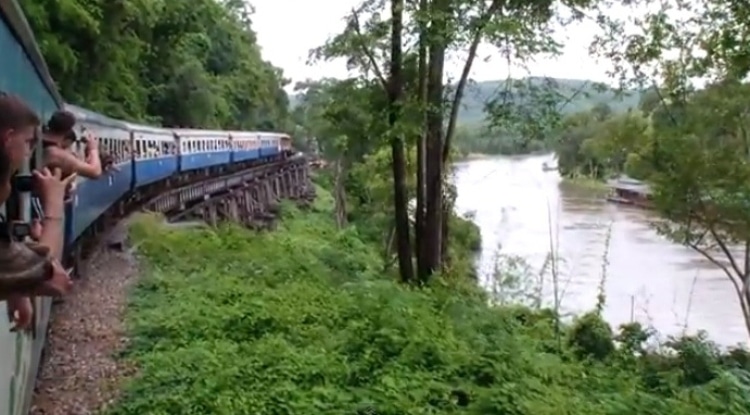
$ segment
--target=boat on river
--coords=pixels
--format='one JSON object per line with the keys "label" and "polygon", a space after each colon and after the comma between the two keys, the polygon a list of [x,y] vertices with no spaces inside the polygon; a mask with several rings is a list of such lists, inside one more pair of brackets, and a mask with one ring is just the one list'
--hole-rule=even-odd
{"label": "boat on river", "polygon": [[610,188],[610,193],[607,198],[607,201],[625,205],[630,205],[642,208],[650,208],[652,205],[652,193],[650,187],[644,182],[623,175],[615,179],[609,180],[607,183]]}

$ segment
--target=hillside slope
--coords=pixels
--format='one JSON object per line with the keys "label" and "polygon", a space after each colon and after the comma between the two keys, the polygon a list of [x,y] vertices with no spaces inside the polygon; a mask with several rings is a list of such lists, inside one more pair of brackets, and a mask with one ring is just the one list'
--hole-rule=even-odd
{"label": "hillside slope", "polygon": [[[616,112],[622,112],[637,106],[641,94],[637,91],[625,91],[621,93],[611,88],[586,80],[547,78],[527,78],[519,81],[524,85],[524,89],[530,85],[545,90],[545,93],[550,93],[558,95],[562,101],[570,101],[560,107],[561,114],[569,114],[589,110],[599,104],[607,104]],[[475,126],[484,122],[484,108],[487,102],[491,100],[508,89],[508,82],[504,80],[494,80],[473,83],[468,87],[462,101],[462,106],[459,116],[459,124],[466,126]],[[510,97],[514,96],[514,92],[511,88]]]}
{"label": "hillside slope", "polygon": [[[544,88],[549,88],[548,91],[558,94],[562,97],[573,97],[570,101],[560,109],[563,114],[571,114],[577,112],[589,110],[598,104],[603,103],[607,104],[617,113],[637,106],[641,94],[637,91],[627,91],[620,93],[610,88],[602,87],[593,81],[585,80],[550,78],[524,78],[521,82],[527,85],[532,85]],[[484,110],[486,103],[502,92],[506,90],[507,80],[493,80],[491,81],[471,82],[464,95],[459,116],[459,124],[468,127],[478,126],[484,122],[485,117]],[[300,103],[300,94],[290,95],[290,105],[293,109]]]}

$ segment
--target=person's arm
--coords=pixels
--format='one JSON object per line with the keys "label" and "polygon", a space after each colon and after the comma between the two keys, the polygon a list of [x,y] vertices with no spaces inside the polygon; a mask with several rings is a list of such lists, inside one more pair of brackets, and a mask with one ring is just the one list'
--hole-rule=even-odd
{"label": "person's arm", "polygon": [[102,172],[101,164],[99,158],[98,149],[94,149],[90,150],[86,161],[80,160],[73,154],[59,148],[54,147],[48,149],[47,165],[60,168],[66,171],[72,171],[84,177],[95,179],[101,176]]}
{"label": "person's arm", "polygon": [[32,235],[40,244],[49,248],[53,267],[53,277],[38,287],[33,288],[31,292],[17,293],[4,292],[0,294],[0,300],[7,300],[6,304],[9,318],[14,322],[14,329],[28,329],[32,323],[33,309],[29,295],[48,295],[55,296],[63,294],[70,289],[71,283],[67,273],[60,264],[64,240],[64,226],[63,222],[65,189],[77,176],[73,174],[62,180],[59,168],[52,173],[45,167],[40,171],[34,171],[33,174],[37,182],[37,189],[43,206],[44,218],[32,228]]}
{"label": "person's arm", "polygon": [[64,218],[65,203],[64,201],[65,189],[75,180],[76,174],[72,174],[65,178],[60,178],[60,169],[55,169],[54,174],[47,169],[40,170],[33,173],[39,184],[40,199],[42,206],[44,217],[40,219],[41,229],[34,229],[36,235],[39,243],[50,248],[50,256],[58,261],[61,257],[63,248]]}

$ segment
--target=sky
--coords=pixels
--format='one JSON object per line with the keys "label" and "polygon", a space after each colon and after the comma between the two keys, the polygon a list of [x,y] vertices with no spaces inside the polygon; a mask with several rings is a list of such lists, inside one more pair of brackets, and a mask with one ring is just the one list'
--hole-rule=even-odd
{"label": "sky", "polygon": [[[323,44],[330,37],[341,32],[344,26],[344,17],[359,0],[326,0],[323,8],[319,2],[300,0],[250,0],[255,9],[253,23],[264,58],[284,69],[285,76],[292,79],[292,86],[299,81],[327,77],[344,78],[348,75],[344,62],[318,63],[312,66],[306,65],[309,50]],[[588,55],[587,49],[598,29],[593,22],[587,21],[568,26],[561,33],[558,40],[565,44],[564,53],[555,59],[542,59],[531,64],[528,71],[517,68],[511,70],[512,75],[522,77],[527,75],[577,79],[587,79],[598,82],[607,82],[607,66]],[[507,63],[491,55],[491,48],[480,48],[480,59],[475,60],[471,77],[476,81],[505,79],[508,74]],[[448,76],[458,76],[461,68],[459,63],[455,63],[448,70]]]}

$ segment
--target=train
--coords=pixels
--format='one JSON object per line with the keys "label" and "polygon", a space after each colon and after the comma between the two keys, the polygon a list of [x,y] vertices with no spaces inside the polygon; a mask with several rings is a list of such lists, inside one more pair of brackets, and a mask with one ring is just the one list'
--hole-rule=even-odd
{"label": "train", "polygon": [[291,137],[286,133],[262,131],[238,131],[164,128],[137,124],[108,117],[75,105],[66,104],[62,107],[76,116],[77,120],[75,131],[77,136],[85,140],[78,140],[71,150],[84,157],[86,137],[95,137],[99,143],[99,153],[109,161],[101,176],[95,179],[80,177],[76,179],[75,190],[66,207],[65,246],[73,246],[95,222],[116,204],[127,202],[127,196],[137,194],[142,199],[157,195],[180,184],[217,174],[286,158],[293,154]]}
{"label": "train", "polygon": [[[0,6],[0,48],[3,52],[4,61],[0,68],[0,92],[19,96],[45,120],[60,108],[72,112],[77,118],[76,132],[79,137],[95,136],[98,140],[100,152],[107,160],[107,170],[97,179],[77,178],[75,188],[66,202],[65,223],[65,252],[63,260],[67,268],[79,264],[84,243],[97,240],[89,237],[107,229],[140,202],[149,200],[167,191],[201,180],[267,163],[280,162],[293,155],[290,136],[282,132],[258,131],[227,131],[160,128],[114,119],[78,106],[65,103],[49,71],[18,1],[1,1]],[[51,312],[51,299],[47,297],[34,297],[35,319],[32,335],[9,331],[9,322],[0,318],[0,402],[9,402],[0,409],[0,415],[18,415],[27,413],[30,406]],[[30,192],[22,191],[13,193],[0,210],[6,219],[28,222],[42,213],[34,211],[34,198]],[[41,151],[36,151],[36,159],[27,161],[22,174],[28,174],[31,164],[41,165]],[[83,155],[86,143],[77,142],[72,150]]]}

